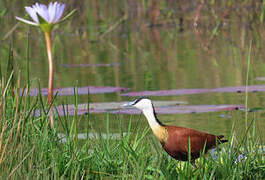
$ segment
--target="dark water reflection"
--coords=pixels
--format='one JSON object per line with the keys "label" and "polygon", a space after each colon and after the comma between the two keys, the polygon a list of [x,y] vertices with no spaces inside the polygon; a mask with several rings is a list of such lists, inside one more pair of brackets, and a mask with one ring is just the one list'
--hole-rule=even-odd
{"label": "dark water reflection", "polygon": [[[240,86],[246,84],[247,60],[250,45],[252,41],[249,85],[265,84],[256,80],[256,78],[265,76],[265,56],[264,52],[265,36],[262,4],[258,1],[248,1],[242,5],[239,1],[215,1],[211,4],[207,2],[199,7],[199,1],[135,1],[131,0],[123,1],[110,0],[106,1],[79,1],[69,0],[67,4],[67,9],[77,8],[78,14],[73,17],[71,21],[65,23],[56,28],[53,37],[53,48],[55,63],[55,87],[60,88],[72,86],[114,86],[131,88],[132,91],[197,88],[217,88],[229,86]],[[25,69],[26,46],[27,32],[30,32],[30,75],[34,85],[37,86],[36,79],[40,79],[42,88],[47,86],[48,67],[44,42],[44,38],[39,30],[20,24],[11,31],[16,24],[14,17],[26,15],[23,6],[31,4],[27,1],[14,0],[0,3],[0,11],[7,10],[1,18],[0,24],[1,28],[0,34],[1,40],[0,51],[2,59],[7,56],[8,43],[12,42],[14,49],[14,56],[17,69]],[[205,113],[197,114],[160,115],[161,120],[167,123],[190,127],[218,134],[229,134],[233,123],[239,132],[244,130],[244,112],[230,112]],[[190,105],[197,104],[245,104],[245,95],[236,93],[211,93],[207,94],[162,97],[151,97],[155,100],[172,100],[187,101]],[[91,95],[90,100],[94,102],[121,101],[133,100],[133,98],[123,97],[118,93],[99,95]],[[250,93],[249,98],[249,107],[264,107],[264,93]],[[259,127],[265,127],[264,112],[249,113],[250,119],[255,118],[255,123],[264,138],[265,131]],[[90,119],[92,127],[104,131],[106,115],[91,115]],[[85,67],[65,68],[61,64],[111,64],[116,62],[120,66],[106,67],[91,66]],[[129,116],[109,115],[112,122],[111,126],[113,132],[118,131],[119,118],[124,119],[125,127]],[[140,126],[146,126],[143,116],[133,118],[133,123],[137,124],[140,118]],[[58,99],[73,105],[73,97],[63,97]],[[87,102],[87,96],[79,96],[79,103]],[[26,76],[22,70],[22,80],[26,82]],[[83,121],[87,120],[84,116]]]}

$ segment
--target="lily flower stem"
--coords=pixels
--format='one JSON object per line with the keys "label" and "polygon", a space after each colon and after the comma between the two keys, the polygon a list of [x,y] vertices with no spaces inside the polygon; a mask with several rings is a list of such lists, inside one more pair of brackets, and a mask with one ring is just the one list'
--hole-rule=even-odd
{"label": "lily flower stem", "polygon": [[[49,31],[47,32],[45,32],[46,45],[48,58],[49,64],[49,73],[48,90],[48,105],[52,105],[51,104],[53,100],[53,85],[54,73],[53,60],[51,44],[51,32]],[[50,124],[52,128],[54,125],[54,121],[52,113],[52,109],[53,109],[51,106],[49,114],[50,118]]]}

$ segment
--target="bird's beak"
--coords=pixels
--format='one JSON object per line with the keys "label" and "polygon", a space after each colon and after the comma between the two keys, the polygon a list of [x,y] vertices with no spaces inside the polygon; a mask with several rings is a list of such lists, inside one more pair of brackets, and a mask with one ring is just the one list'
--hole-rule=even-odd
{"label": "bird's beak", "polygon": [[134,102],[130,102],[123,104],[122,107],[131,107],[132,106]]}

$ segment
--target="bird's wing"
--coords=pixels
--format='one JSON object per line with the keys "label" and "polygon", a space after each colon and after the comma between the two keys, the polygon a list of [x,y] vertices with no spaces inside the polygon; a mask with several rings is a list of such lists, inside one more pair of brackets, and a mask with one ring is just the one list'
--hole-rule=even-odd
{"label": "bird's wing", "polygon": [[171,126],[170,128],[169,126],[169,135],[168,140],[173,144],[183,151],[188,151],[189,145],[190,143],[190,147],[191,153],[201,151],[203,150],[205,144],[205,149],[206,151],[211,148],[215,147],[216,141],[216,137],[217,136],[202,132],[192,129],[188,128]]}

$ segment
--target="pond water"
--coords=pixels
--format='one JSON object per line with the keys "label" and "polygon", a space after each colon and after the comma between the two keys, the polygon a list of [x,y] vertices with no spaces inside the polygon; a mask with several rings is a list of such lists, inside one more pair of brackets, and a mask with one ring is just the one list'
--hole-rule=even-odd
{"label": "pond water", "polygon": [[[228,1],[220,2],[213,1],[203,4],[192,1],[181,2],[171,0],[151,1],[117,1],[113,0],[103,1],[80,1],[68,0],[66,11],[76,8],[78,12],[71,20],[55,27],[53,35],[53,50],[55,62],[55,88],[61,88],[75,86],[81,87],[92,86],[108,86],[130,88],[130,91],[163,90],[199,88],[217,88],[246,85],[248,62],[248,57],[250,54],[250,62],[248,78],[248,85],[264,85],[265,69],[265,32],[262,5],[255,1],[247,1],[243,5]],[[8,52],[9,42],[13,46],[16,74],[20,71],[24,85],[26,81],[26,49],[27,36],[29,32],[30,46],[30,77],[33,87],[37,87],[37,82],[39,78],[42,88],[47,87],[48,65],[44,37],[41,31],[37,28],[18,23],[13,16],[25,17],[24,5],[30,5],[34,2],[13,0],[14,1],[0,3],[1,28],[0,35],[1,39],[0,51],[3,70]],[[245,128],[245,111],[222,111],[220,112],[177,114],[162,114],[158,116],[163,123],[184,126],[216,134],[229,135],[234,124],[238,135],[243,135]],[[163,96],[152,96],[150,99],[164,101],[183,101],[190,105],[245,104],[245,93],[225,92],[216,92],[212,93]],[[89,121],[90,127],[96,131],[106,132],[106,118],[110,118],[110,130],[114,133],[119,132],[120,118],[125,132],[129,119],[132,119],[132,128],[146,127],[147,123],[142,115],[103,114],[91,114],[89,119],[85,116],[80,117],[80,133],[85,129],[82,125]],[[249,113],[249,121],[253,120],[263,141],[265,133],[264,92],[248,93],[248,108],[259,108],[259,111]],[[131,101],[136,97],[121,96],[121,92],[100,94],[91,94],[89,98],[91,102],[110,102]],[[70,96],[60,96],[56,104],[66,103],[73,104],[75,99]],[[88,102],[87,95],[80,95],[77,102],[81,104]]]}

